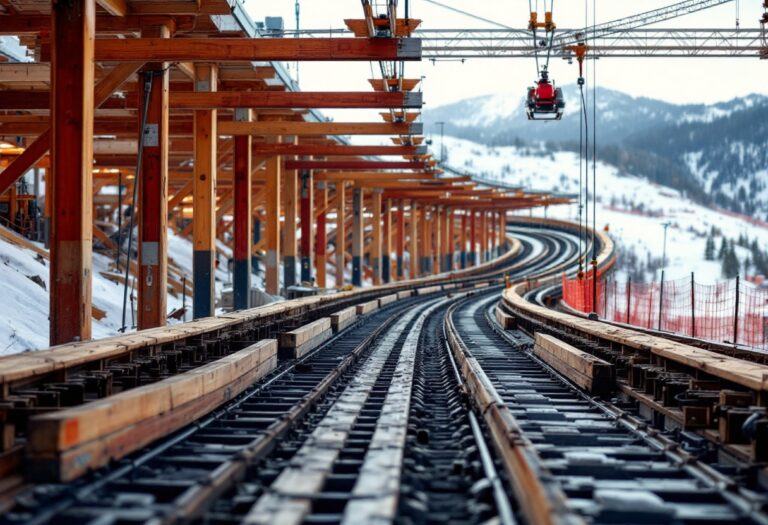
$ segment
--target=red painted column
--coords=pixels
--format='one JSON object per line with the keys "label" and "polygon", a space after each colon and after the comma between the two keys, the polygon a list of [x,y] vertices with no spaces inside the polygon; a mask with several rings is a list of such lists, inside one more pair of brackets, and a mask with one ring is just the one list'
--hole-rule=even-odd
{"label": "red painted column", "polygon": [[470,220],[470,239],[469,262],[469,266],[474,266],[477,264],[476,251],[477,247],[476,226],[476,213],[473,211],[471,211]]}
{"label": "red painted column", "polygon": [[[253,211],[252,200],[252,141],[250,135],[234,137],[234,245],[233,305],[235,310],[240,310],[250,308],[251,272],[252,248],[253,239],[252,230],[252,215]],[[235,109],[235,121],[242,122],[247,122],[251,120],[251,109]]]}
{"label": "red painted column", "polygon": [[[147,65],[139,76],[139,126],[144,104],[144,82],[152,81],[145,129],[138,129],[144,136],[144,145],[139,187],[138,246],[139,273],[138,290],[138,330],[166,325],[167,314],[167,213],[168,191],[168,108],[169,76],[164,63],[153,63]],[[142,37],[169,38],[171,32],[165,25],[142,30]]]}
{"label": "red painted column", "polygon": [[467,267],[467,212],[466,210],[462,213],[461,220],[460,243],[460,248],[459,252],[460,258],[460,269],[463,269]]}
{"label": "red painted column", "polygon": [[301,282],[312,282],[314,231],[314,198],[313,175],[311,170],[302,170],[300,173],[300,216],[301,240],[300,244],[301,270]]}
{"label": "red painted column", "polygon": [[68,2],[52,2],[51,7],[52,47],[51,64],[51,123],[52,127],[51,168],[52,176],[47,179],[52,197],[52,216],[50,238],[50,344],[54,345],[91,338],[92,294],[92,190],[94,76],[95,0],[72,0]]}

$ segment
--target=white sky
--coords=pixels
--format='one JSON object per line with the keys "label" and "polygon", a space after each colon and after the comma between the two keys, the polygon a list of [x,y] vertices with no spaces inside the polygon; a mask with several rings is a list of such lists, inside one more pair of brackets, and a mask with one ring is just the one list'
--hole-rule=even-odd
{"label": "white sky", "polygon": [[[768,61],[746,58],[605,58],[597,62],[597,84],[638,96],[646,96],[676,103],[706,103],[726,100],[751,93],[768,93]],[[507,93],[515,97],[522,97],[526,88],[536,77],[533,59],[484,58],[464,62],[406,63],[406,75],[411,78],[426,77],[423,85],[425,109],[470,97],[493,93]],[[307,91],[370,91],[366,79],[371,77],[370,63],[304,63],[300,66],[301,89]],[[361,0],[302,0],[301,5],[301,28],[343,28],[343,18],[362,18]],[[529,3],[525,0],[439,0],[444,3],[512,27],[522,28],[527,25]],[[411,17],[423,19],[422,28],[488,28],[492,26],[420,0],[411,0]],[[699,28],[734,28],[736,18],[736,1],[721,6],[673,20],[654,27]],[[678,0],[588,0],[591,21],[593,1],[596,5],[598,23],[669,5]],[[255,20],[263,20],[264,16],[284,16],[286,29],[295,28],[294,0],[245,0],[246,8]],[[555,0],[554,19],[560,28],[584,27],[584,2],[577,0]],[[740,1],[741,28],[757,28],[762,11],[759,0]],[[578,75],[577,65],[556,59],[550,66],[553,78],[561,85],[573,83]],[[345,110],[324,112],[338,120],[368,119],[373,112]],[[399,1],[402,13],[404,0]]]}

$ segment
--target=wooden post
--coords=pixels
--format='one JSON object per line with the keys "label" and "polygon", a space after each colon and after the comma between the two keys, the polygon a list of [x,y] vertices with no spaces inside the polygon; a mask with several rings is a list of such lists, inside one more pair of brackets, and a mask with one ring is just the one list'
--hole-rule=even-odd
{"label": "wooden post", "polygon": [[410,217],[409,221],[410,226],[409,239],[409,279],[413,279],[419,275],[418,267],[419,263],[418,244],[418,238],[417,234],[418,228],[418,206],[415,200],[412,200],[410,208]]}
{"label": "wooden post", "polygon": [[300,246],[301,250],[301,282],[312,282],[312,275],[314,248],[315,221],[314,214],[314,190],[313,175],[311,170],[301,170],[300,174],[301,180],[300,198],[301,238]]}
{"label": "wooden post", "polygon": [[[251,286],[251,260],[253,235],[252,230],[252,215],[253,211],[252,198],[252,145],[250,136],[235,136],[234,141],[234,266],[233,289],[234,310],[240,310],[250,308]],[[235,109],[235,122],[251,122],[251,109]]]}
{"label": "wooden post", "polygon": [[363,215],[364,211],[363,200],[363,189],[356,186],[353,190],[353,218],[352,225],[353,229],[352,250],[352,284],[355,286],[362,286],[363,276]]}
{"label": "wooden post", "polygon": [[490,226],[491,230],[490,241],[490,252],[489,259],[494,258],[497,254],[497,212],[492,211],[490,215]]}
{"label": "wooden post", "polygon": [[[193,315],[195,319],[214,315],[215,301],[215,241],[217,146],[217,110],[194,110],[194,151],[193,228],[193,280],[194,284]],[[214,92],[217,88],[217,70],[215,65],[198,63],[195,67],[195,90],[202,92]]]}
{"label": "wooden post", "polygon": [[283,197],[284,201],[283,258],[284,287],[287,288],[296,284],[297,228],[298,216],[299,212],[298,199],[299,173],[295,170],[285,170],[284,188],[285,193]]}
{"label": "wooden post", "polygon": [[461,216],[460,241],[460,248],[459,252],[460,260],[460,268],[464,270],[467,266],[467,213],[468,212],[464,211]]}
{"label": "wooden post", "polygon": [[[143,155],[139,187],[138,248],[139,269],[138,290],[138,330],[166,325],[167,312],[167,218],[168,186],[169,76],[166,63],[154,63],[146,66],[139,76],[139,120],[143,111],[145,94],[142,88],[145,82],[151,82],[146,127],[137,131],[144,134]],[[170,38],[170,29],[166,26],[159,26],[142,31],[143,36]]]}
{"label": "wooden post", "polygon": [[55,2],[51,4],[52,49],[51,64],[51,122],[52,126],[51,175],[47,179],[52,197],[52,215],[50,251],[50,344],[54,345],[91,338],[92,256],[92,185],[93,133],[95,0],[73,0],[69,2]]}
{"label": "wooden post", "polygon": [[317,283],[317,287],[324,288],[327,286],[326,281],[326,261],[327,239],[326,224],[327,210],[327,186],[326,182],[322,181],[318,183],[316,193],[317,198],[316,203],[321,212],[317,215],[317,224],[315,242],[315,260]]}
{"label": "wooden post", "polygon": [[428,219],[428,207],[425,206],[420,213],[421,229],[422,236],[421,243],[421,263],[420,274],[424,275],[430,273],[431,268],[432,250],[431,232],[429,227],[430,223]]}
{"label": "wooden post", "polygon": [[488,244],[488,235],[487,212],[482,210],[480,217],[480,241],[481,245],[480,252],[480,259],[482,263],[486,262],[488,259],[488,254],[487,250]]}
{"label": "wooden post", "polygon": [[469,260],[469,266],[473,266],[477,264],[476,255],[476,248],[477,244],[476,231],[476,212],[470,210],[470,237]]}
{"label": "wooden post", "polygon": [[405,201],[401,199],[398,201],[397,218],[397,231],[396,244],[397,260],[396,273],[398,281],[404,279],[404,262],[405,240],[405,216],[404,211]]}
{"label": "wooden post", "polygon": [[382,191],[374,188],[372,196],[372,205],[373,209],[372,220],[372,243],[370,251],[371,265],[373,272],[373,285],[380,285],[382,281]]}
{"label": "wooden post", "polygon": [[442,268],[442,272],[452,271],[453,255],[453,236],[454,232],[453,223],[453,210],[449,208],[446,208],[444,213],[443,244],[443,248],[444,260]]}
{"label": "wooden post", "polygon": [[266,165],[265,206],[266,222],[264,229],[266,248],[265,292],[272,295],[278,295],[280,291],[279,274],[279,263],[281,255],[280,230],[281,185],[282,163],[282,156],[276,155],[267,158]]}
{"label": "wooden post", "polygon": [[382,266],[382,279],[384,283],[389,283],[391,280],[391,265],[392,239],[392,214],[391,210],[392,200],[388,198],[383,204],[382,212],[383,214],[383,229]]}
{"label": "wooden post", "polygon": [[344,181],[340,181],[335,185],[337,198],[336,217],[335,247],[336,263],[336,286],[341,288],[344,284],[344,274],[346,266],[345,256],[346,248],[346,229],[345,225],[346,213],[346,190]]}

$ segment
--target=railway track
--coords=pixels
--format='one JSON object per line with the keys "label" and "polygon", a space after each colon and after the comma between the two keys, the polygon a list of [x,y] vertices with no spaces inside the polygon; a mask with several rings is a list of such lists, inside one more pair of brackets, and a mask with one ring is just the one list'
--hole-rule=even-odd
{"label": "railway track", "polygon": [[[405,339],[393,341],[389,331],[405,330],[402,320],[426,308],[444,311],[448,302],[427,295],[399,301],[368,315],[304,358],[283,364],[232,401],[169,437],[70,483],[40,483],[18,490],[14,508],[1,519],[6,523],[92,523],[96,521],[116,523],[176,522],[200,519],[229,522],[246,508],[248,502],[258,504],[257,495],[269,493],[270,482],[278,481],[280,464],[300,451],[298,435],[311,435],[310,428],[321,428],[323,410],[332,410],[335,396],[343,392],[345,383],[359,376],[360,362],[368,363],[383,337],[389,341],[389,354],[400,355]],[[532,233],[527,235],[520,233],[524,238],[519,254],[502,268],[489,268],[484,274],[468,280],[470,291],[477,280],[500,279],[501,270],[521,267],[534,270],[561,260],[567,242],[552,234]],[[496,498],[501,494],[487,447],[479,446],[479,457],[464,459],[464,464],[475,467],[460,468],[458,487],[490,477],[494,480]],[[341,476],[341,481],[333,476],[315,503],[307,520],[324,521],[322,509],[333,515],[333,501],[339,499],[338,483],[352,491],[350,481]],[[424,361],[424,353],[412,342],[421,338],[421,328],[410,330],[410,348],[406,370],[427,382],[437,371],[412,366],[416,360]],[[485,491],[478,487],[476,504],[462,511],[474,516],[495,514],[494,507],[505,508],[504,503],[484,504]],[[477,420],[458,427],[469,438],[479,436]],[[419,322],[434,328],[439,325],[437,313],[422,316]],[[412,499],[401,511],[417,515],[418,503]],[[349,429],[352,436],[367,431],[362,417],[359,425]],[[389,404],[389,414],[399,410],[403,419],[401,403]],[[255,470],[259,483],[244,481]],[[393,356],[382,370],[391,372]],[[438,286],[432,295],[446,296]],[[352,444],[365,443],[365,438],[352,440]],[[450,463],[444,459],[436,468],[442,468]],[[421,452],[429,455],[430,449],[426,445]],[[271,480],[268,472],[275,472],[277,477]],[[441,443],[436,430],[434,443]],[[394,501],[407,501],[394,494]],[[353,446],[350,454],[361,453]],[[428,431],[415,438],[423,440]],[[443,376],[450,369],[442,367]],[[365,412],[375,409],[365,405]]]}
{"label": "railway track", "polygon": [[[578,238],[568,230],[546,231],[528,223],[513,229],[521,248],[515,257],[461,283],[423,288],[419,294],[394,300],[379,299],[378,306],[296,359],[282,359],[275,369],[214,410],[132,454],[66,483],[36,483],[19,492],[12,509],[0,518],[0,524],[261,523],[685,523],[766,523],[764,490],[759,481],[760,464],[731,463],[727,446],[716,447],[695,433],[668,428],[644,405],[619,394],[624,372],[584,379],[538,352],[544,344],[532,313],[527,317],[505,303],[498,307],[502,273],[532,289],[554,272],[571,271],[579,250]],[[572,330],[555,332],[595,354],[599,347]],[[504,323],[511,319],[513,327],[498,324],[500,309]],[[599,358],[588,356],[597,371]]]}

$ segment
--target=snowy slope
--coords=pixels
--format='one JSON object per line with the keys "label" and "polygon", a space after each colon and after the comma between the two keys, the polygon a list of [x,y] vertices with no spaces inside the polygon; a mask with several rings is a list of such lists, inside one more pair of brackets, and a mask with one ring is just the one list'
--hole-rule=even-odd
{"label": "snowy slope", "polygon": [[[756,225],[741,217],[724,213],[699,205],[684,197],[676,190],[651,183],[646,179],[622,172],[613,166],[597,163],[597,225],[601,228],[607,224],[612,235],[626,251],[633,248],[642,261],[650,257],[660,259],[662,255],[663,233],[662,222],[672,222],[668,231],[667,252],[668,262],[665,279],[688,277],[693,270],[698,282],[711,282],[720,279],[720,261],[704,261],[706,236],[713,226],[721,230],[727,238],[736,238],[741,234],[756,240],[763,249],[768,245],[768,228]],[[490,147],[451,137],[445,137],[450,167],[460,171],[470,173],[535,190],[545,190],[577,195],[579,191],[579,163],[577,154],[569,152],[548,153],[540,149],[511,147]],[[549,217],[578,221],[578,205],[555,206],[546,212]],[[747,252],[737,248],[737,254],[742,260],[747,257]],[[537,216],[543,216],[545,212],[540,208],[532,213]],[[590,195],[592,182],[590,165]],[[592,214],[590,197],[590,221]]]}

